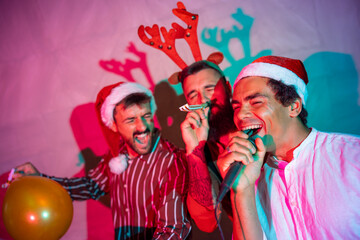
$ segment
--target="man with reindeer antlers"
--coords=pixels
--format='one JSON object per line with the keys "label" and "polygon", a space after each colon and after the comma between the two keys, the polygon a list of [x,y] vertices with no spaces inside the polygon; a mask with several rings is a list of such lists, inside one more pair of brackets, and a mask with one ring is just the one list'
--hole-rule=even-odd
{"label": "man with reindeer antlers", "polygon": [[[212,53],[206,60],[202,60],[197,35],[198,15],[188,12],[182,3],[178,1],[177,8],[173,9],[173,13],[187,24],[186,30],[177,23],[172,24],[173,28],[168,31],[163,27],[159,28],[156,24],[151,27],[140,26],[138,32],[140,39],[146,44],[167,54],[183,71],[175,73],[168,79],[171,84],[181,83],[186,100],[188,104],[179,109],[189,112],[181,126],[182,136],[185,144],[189,171],[189,192],[187,200],[187,205],[191,216],[201,231],[212,232],[217,228],[217,221],[215,217],[215,202],[222,179],[215,163],[219,154],[224,150],[228,140],[228,135],[236,129],[233,120],[233,112],[231,106],[231,87],[218,65],[224,60],[221,52]],[[175,39],[184,38],[190,47],[196,62],[188,66],[180,57],[176,51]],[[232,212],[229,198],[225,198],[221,205],[231,219]],[[165,41],[161,41],[160,30]],[[152,37],[148,38],[145,32]]]}

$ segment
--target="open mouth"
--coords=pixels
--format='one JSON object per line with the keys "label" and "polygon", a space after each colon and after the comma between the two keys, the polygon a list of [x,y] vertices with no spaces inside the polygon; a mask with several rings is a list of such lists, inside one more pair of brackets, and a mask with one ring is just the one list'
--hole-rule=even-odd
{"label": "open mouth", "polygon": [[141,145],[147,145],[147,144],[149,140],[149,132],[143,132],[145,133],[137,134],[135,135],[134,138],[137,143]]}
{"label": "open mouth", "polygon": [[248,135],[250,137],[254,136],[255,135],[260,131],[261,127],[261,125],[259,124],[252,124],[254,125],[250,125],[242,128],[241,131],[242,131]]}

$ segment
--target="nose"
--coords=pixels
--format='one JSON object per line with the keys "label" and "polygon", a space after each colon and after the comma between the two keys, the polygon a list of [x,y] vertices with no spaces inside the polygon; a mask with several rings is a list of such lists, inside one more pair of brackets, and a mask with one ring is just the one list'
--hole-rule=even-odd
{"label": "nose", "polygon": [[243,105],[237,109],[236,114],[235,112],[236,117],[240,120],[242,120],[251,116],[251,114],[250,107],[246,104]]}
{"label": "nose", "polygon": [[137,119],[136,124],[136,130],[140,132],[142,132],[146,130],[147,126],[147,124],[146,119],[142,118],[138,118],[140,119]]}
{"label": "nose", "polygon": [[210,99],[206,94],[205,92],[200,92],[198,93],[197,104],[202,104],[207,102],[211,100]]}

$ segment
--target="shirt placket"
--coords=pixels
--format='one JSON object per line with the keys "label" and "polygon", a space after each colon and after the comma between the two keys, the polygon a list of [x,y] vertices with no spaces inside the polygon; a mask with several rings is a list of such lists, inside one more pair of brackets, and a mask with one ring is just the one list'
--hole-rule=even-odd
{"label": "shirt placket", "polygon": [[303,216],[301,213],[300,205],[301,203],[299,194],[298,190],[298,184],[296,181],[297,178],[293,177],[297,174],[293,164],[288,164],[285,169],[285,175],[287,187],[288,201],[292,216],[293,216],[294,224],[294,229],[298,239],[305,239],[302,237],[306,236],[306,229]]}

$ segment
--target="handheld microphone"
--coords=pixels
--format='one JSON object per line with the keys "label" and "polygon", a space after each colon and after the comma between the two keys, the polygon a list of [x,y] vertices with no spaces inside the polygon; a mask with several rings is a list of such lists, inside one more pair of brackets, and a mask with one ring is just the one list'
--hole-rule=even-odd
{"label": "handheld microphone", "polygon": [[[216,202],[219,203],[220,203],[226,194],[234,183],[238,175],[243,167],[243,164],[240,162],[233,162],[230,166],[230,167],[221,184],[220,187],[219,193]],[[255,129],[247,129],[249,130],[244,130],[244,134],[245,133],[250,136],[253,134],[253,130]],[[251,138],[247,139],[255,146],[256,146],[254,141],[255,140]]]}

